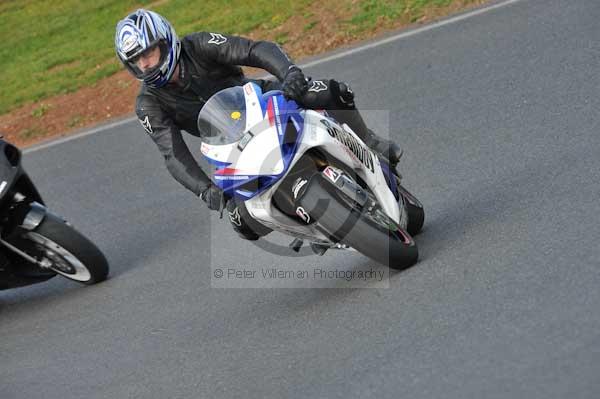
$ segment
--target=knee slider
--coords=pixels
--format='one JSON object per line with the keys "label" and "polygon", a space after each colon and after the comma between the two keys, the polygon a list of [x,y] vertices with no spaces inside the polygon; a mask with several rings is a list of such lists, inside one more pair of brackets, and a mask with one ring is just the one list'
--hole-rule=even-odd
{"label": "knee slider", "polygon": [[354,93],[348,84],[344,82],[339,82],[332,79],[330,82],[330,87],[333,95],[337,102],[342,106],[346,107],[351,108],[355,106],[354,101]]}

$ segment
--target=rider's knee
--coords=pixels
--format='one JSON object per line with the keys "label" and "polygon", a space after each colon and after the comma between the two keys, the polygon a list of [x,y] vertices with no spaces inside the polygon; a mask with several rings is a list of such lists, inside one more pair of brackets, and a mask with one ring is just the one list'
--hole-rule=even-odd
{"label": "rider's knee", "polygon": [[349,108],[355,108],[354,97],[354,93],[349,84],[345,82],[339,82],[333,79],[331,79],[329,83],[330,88],[333,98],[338,104],[340,107]]}
{"label": "rider's knee", "polygon": [[308,91],[302,100],[304,107],[315,109],[321,108],[326,109],[352,109],[355,107],[354,98],[354,93],[350,87],[346,82],[340,82],[331,78],[330,80],[312,80],[309,86]]}

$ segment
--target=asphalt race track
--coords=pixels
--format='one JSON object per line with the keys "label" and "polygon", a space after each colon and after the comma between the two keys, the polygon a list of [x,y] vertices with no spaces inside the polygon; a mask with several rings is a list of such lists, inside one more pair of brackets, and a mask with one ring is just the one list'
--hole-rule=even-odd
{"label": "asphalt race track", "polygon": [[91,288],[57,278],[40,285],[0,292],[0,399],[131,398],[600,398],[600,115],[600,33],[598,0],[522,0],[481,14],[311,66],[305,70],[314,77],[335,77],[352,83],[360,108],[385,111],[366,112],[369,123],[381,133],[389,125],[376,117],[389,116],[390,135],[406,148],[401,168],[407,186],[423,201],[427,212],[426,228],[417,238],[422,260],[414,267],[363,288],[349,288],[340,282],[328,282],[339,288],[243,288],[248,281],[228,281],[230,289],[210,287],[226,280],[214,278],[215,269],[271,268],[345,270],[385,270],[359,254],[349,251],[293,258],[274,255],[237,238],[226,221],[208,213],[203,204],[170,177],[157,150],[137,122],[130,121],[114,128],[27,153],[24,164],[50,207],[98,243],[111,263],[111,279]]}

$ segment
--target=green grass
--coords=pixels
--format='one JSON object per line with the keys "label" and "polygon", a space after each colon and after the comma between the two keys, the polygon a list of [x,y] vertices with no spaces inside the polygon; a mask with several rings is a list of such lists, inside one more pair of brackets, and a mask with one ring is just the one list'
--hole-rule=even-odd
{"label": "green grass", "polygon": [[[0,115],[27,102],[38,101],[53,95],[71,92],[111,75],[122,68],[114,53],[114,29],[117,21],[136,8],[152,5],[152,1],[100,0],[92,1],[70,0],[51,1],[43,0],[3,0],[0,4],[0,66],[2,73],[2,95],[0,99]],[[237,0],[221,1],[210,0],[198,1],[171,0],[164,2],[157,2],[158,6],[151,8],[164,15],[174,24],[179,36],[199,30],[220,31],[228,33],[244,34],[259,26],[270,29],[280,24],[297,11],[309,4],[308,0],[293,1],[257,0],[250,2]]]}
{"label": "green grass", "polygon": [[312,21],[310,22],[304,26],[303,30],[305,31],[303,32],[307,32],[313,29],[318,23],[318,21]]}
{"label": "green grass", "polygon": [[[201,0],[132,1],[128,0],[0,0],[0,69],[2,73],[2,95],[0,99],[0,115],[24,104],[59,94],[72,92],[113,74],[122,68],[115,55],[113,43],[115,23],[129,12],[141,7],[150,8],[166,16],[174,25],[180,36],[199,30],[214,31],[242,35],[258,28],[270,30],[280,25],[293,15],[300,15],[313,20],[318,13],[328,10],[320,10],[318,2],[311,0]],[[390,21],[409,12],[411,20],[419,18],[423,9],[428,5],[441,6],[447,5],[451,0],[367,0],[359,2],[356,13],[347,21],[341,21],[342,28],[352,33],[360,33],[376,27],[382,19]],[[275,40],[284,45],[288,40],[288,33],[282,33]],[[318,22],[314,20],[303,27],[307,35]],[[35,116],[43,116],[45,110],[38,108]],[[340,0],[350,8],[353,0]]]}
{"label": "green grass", "polygon": [[289,33],[285,32],[282,32],[277,35],[274,40],[275,40],[276,44],[277,42],[280,46],[284,46],[289,40]]}

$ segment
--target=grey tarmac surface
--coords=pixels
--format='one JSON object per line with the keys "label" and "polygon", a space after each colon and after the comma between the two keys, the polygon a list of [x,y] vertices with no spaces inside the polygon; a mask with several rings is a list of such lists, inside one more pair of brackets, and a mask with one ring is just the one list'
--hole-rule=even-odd
{"label": "grey tarmac surface", "polygon": [[[169,176],[154,145],[136,122],[26,154],[25,165],[51,208],[68,219],[102,248],[112,265],[111,279],[90,288],[57,278],[40,285],[0,292],[0,399],[29,398],[349,398],[596,398],[600,396],[600,201],[600,126],[598,90],[600,86],[600,4],[596,1],[524,0],[478,16],[308,68],[308,74],[351,81],[361,108],[388,111],[392,137],[406,148],[401,168],[407,186],[422,200],[427,210],[426,228],[417,238],[422,260],[410,270],[390,275],[388,288],[284,289],[210,288],[214,268],[242,268],[246,266],[359,270],[383,269],[355,252],[329,253],[322,257],[289,258],[273,255],[237,238],[224,219],[220,221]],[[382,113],[365,113],[374,129],[385,132],[387,124],[374,119]]]}

